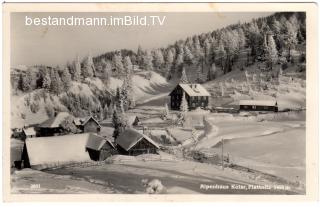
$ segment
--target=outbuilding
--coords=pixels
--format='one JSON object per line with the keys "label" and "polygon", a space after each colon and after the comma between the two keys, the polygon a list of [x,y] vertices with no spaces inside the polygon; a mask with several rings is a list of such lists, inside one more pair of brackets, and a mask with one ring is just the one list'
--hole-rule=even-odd
{"label": "outbuilding", "polygon": [[239,103],[239,107],[240,111],[269,111],[278,112],[278,105],[276,100],[240,100]]}
{"label": "outbuilding", "polygon": [[86,116],[88,117],[79,118],[75,118],[74,120],[74,124],[79,128],[82,133],[95,133],[99,134],[101,130],[101,126],[97,120],[91,116]]}
{"label": "outbuilding", "polygon": [[27,138],[24,145],[21,158],[23,168],[27,168],[30,167],[34,169],[42,169],[71,164],[76,163],[95,161],[99,161],[103,160],[112,154],[116,152],[115,148],[112,143],[105,138],[89,133],[85,133],[81,134],[76,134],[60,136],[44,137],[31,138]]}
{"label": "outbuilding", "polygon": [[133,128],[129,128],[125,130],[115,139],[118,151],[122,154],[129,155],[133,155],[146,154],[151,153],[156,154],[158,149],[160,149],[159,145],[155,142],[149,137]]}
{"label": "outbuilding", "polygon": [[90,134],[90,136],[86,145],[86,149],[88,152],[91,159],[91,160],[98,161],[102,161],[114,154],[116,154],[116,150],[112,142],[108,139],[94,134]]}
{"label": "outbuilding", "polygon": [[39,131],[40,136],[55,136],[60,135],[63,133],[63,129],[61,125],[61,124],[70,114],[66,112],[60,112],[53,117],[48,119],[42,123],[38,125]]}

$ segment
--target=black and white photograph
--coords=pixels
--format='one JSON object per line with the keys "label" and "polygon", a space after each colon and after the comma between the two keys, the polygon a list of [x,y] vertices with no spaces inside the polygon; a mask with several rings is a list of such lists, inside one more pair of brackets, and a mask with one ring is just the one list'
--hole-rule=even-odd
{"label": "black and white photograph", "polygon": [[10,129],[10,193],[14,195],[33,194],[212,194],[235,195],[306,195],[307,184],[306,149],[308,125],[306,121],[307,107],[307,71],[317,69],[307,67],[307,42],[306,11],[296,11],[200,12],[127,12],[114,10],[113,12],[10,12],[10,59],[9,63],[10,83],[10,109],[8,118]]}

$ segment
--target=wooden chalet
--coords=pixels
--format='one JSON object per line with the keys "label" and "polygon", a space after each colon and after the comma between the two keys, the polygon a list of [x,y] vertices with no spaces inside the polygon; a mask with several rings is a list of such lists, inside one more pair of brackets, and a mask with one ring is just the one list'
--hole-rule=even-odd
{"label": "wooden chalet", "polygon": [[86,116],[88,117],[79,118],[75,118],[74,120],[74,124],[79,128],[82,133],[95,133],[99,134],[101,130],[101,126],[97,120],[91,116]]}
{"label": "wooden chalet", "polygon": [[66,112],[61,112],[57,114],[54,117],[50,118],[42,123],[38,125],[38,129],[40,136],[55,136],[60,135],[63,133],[63,129],[61,125],[61,124],[70,114]]}
{"label": "wooden chalet", "polygon": [[134,155],[132,156],[143,154],[151,153],[156,154],[157,152],[160,148],[158,144],[154,142],[151,138],[140,132],[132,128],[128,128],[119,135],[115,140],[118,151],[120,154],[129,155]]}
{"label": "wooden chalet", "polygon": [[112,142],[108,139],[94,134],[90,134],[90,136],[86,145],[86,149],[88,152],[91,159],[91,160],[98,161],[102,161],[106,159],[108,157],[114,154],[116,154],[116,150]]}
{"label": "wooden chalet", "polygon": [[267,111],[278,112],[278,105],[276,100],[240,100],[239,103],[239,110],[242,111]]}
{"label": "wooden chalet", "polygon": [[183,84],[179,83],[169,95],[170,97],[170,103],[171,109],[175,110],[179,110],[182,100],[183,93],[185,93],[185,96],[188,103],[189,110],[195,109],[199,107],[204,109],[208,107],[209,103],[209,97],[211,96],[209,92],[200,84]]}

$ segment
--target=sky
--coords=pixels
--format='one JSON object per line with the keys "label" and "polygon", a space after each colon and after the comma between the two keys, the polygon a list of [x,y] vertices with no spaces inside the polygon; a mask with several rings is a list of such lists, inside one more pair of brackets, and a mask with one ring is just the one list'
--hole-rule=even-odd
{"label": "sky", "polygon": [[[110,51],[121,49],[131,49],[136,51],[139,45],[144,49],[152,49],[166,46],[173,43],[177,40],[186,38],[194,35],[212,31],[238,22],[248,22],[255,18],[271,15],[273,13],[254,13],[252,12],[240,13],[145,13],[67,13],[11,13],[10,35],[11,39],[11,67],[16,67],[20,65],[42,65],[54,66],[58,65],[63,66],[69,61],[73,61],[78,54],[82,58],[86,56],[90,53],[94,56]],[[142,16],[147,15],[152,15],[167,16],[163,26],[154,26],[150,27],[140,26],[119,26],[115,27],[97,26],[25,26],[25,15],[31,18],[40,17],[68,17],[72,16],[79,17],[101,17],[118,16],[128,15],[137,15]]]}

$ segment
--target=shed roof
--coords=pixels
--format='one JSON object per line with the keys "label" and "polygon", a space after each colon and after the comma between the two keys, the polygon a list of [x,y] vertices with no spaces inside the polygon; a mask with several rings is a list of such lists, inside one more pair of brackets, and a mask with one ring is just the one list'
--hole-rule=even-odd
{"label": "shed roof", "polygon": [[60,125],[62,122],[63,121],[69,116],[70,116],[70,114],[66,112],[62,112],[58,113],[55,117],[50,118],[39,125],[39,127],[44,128],[56,128],[60,127]]}
{"label": "shed roof", "polygon": [[25,135],[29,136],[33,136],[36,135],[36,131],[35,131],[34,127],[30,127],[28,128],[24,128],[23,131],[25,134]]}
{"label": "shed roof", "polygon": [[159,149],[160,148],[158,144],[153,141],[152,139],[136,130],[131,128],[130,128],[128,129],[127,129],[118,136],[120,137],[117,137],[116,142],[119,145],[124,149],[127,151],[128,151],[140,141],[140,140],[145,139],[157,148]]}
{"label": "shed roof", "polygon": [[262,106],[275,106],[277,105],[277,101],[275,100],[240,100],[239,103],[239,105],[247,105]]}
{"label": "shed roof", "polygon": [[211,96],[209,92],[200,84],[193,84],[195,83],[189,84],[184,84],[180,83],[179,86],[190,96]]}

